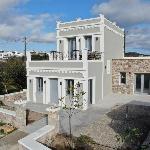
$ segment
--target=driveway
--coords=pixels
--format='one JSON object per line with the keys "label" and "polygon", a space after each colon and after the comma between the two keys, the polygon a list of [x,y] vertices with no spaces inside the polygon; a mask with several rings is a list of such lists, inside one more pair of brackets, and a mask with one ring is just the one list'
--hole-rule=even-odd
{"label": "driveway", "polygon": [[18,140],[26,136],[27,134],[21,131],[17,130],[12,133],[8,135],[3,138],[0,139],[0,150],[19,150],[18,145]]}

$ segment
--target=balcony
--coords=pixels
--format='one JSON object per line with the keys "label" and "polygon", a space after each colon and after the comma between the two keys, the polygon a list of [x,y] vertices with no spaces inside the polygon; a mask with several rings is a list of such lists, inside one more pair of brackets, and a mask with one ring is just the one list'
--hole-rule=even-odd
{"label": "balcony", "polygon": [[81,60],[101,60],[101,53],[97,51],[93,51],[85,50],[82,51],[78,50],[73,50],[69,55],[64,53],[55,51],[51,51],[50,53],[28,53],[27,58],[27,60],[32,61],[67,61],[74,60],[72,61],[76,60],[80,61]]}

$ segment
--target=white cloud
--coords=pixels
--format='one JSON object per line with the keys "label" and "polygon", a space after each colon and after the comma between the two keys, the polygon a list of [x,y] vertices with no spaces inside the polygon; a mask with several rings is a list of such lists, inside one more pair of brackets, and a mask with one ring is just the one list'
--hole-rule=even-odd
{"label": "white cloud", "polygon": [[55,33],[51,32],[51,25],[55,26],[54,25],[59,16],[55,15],[51,15],[47,13],[42,14],[38,15],[28,14],[23,14],[19,13],[14,9],[18,6],[20,6],[20,3],[26,2],[29,0],[1,0],[0,3],[0,12],[1,10],[0,17],[0,39],[5,40],[15,41],[16,39],[20,39],[26,36],[31,40],[29,41],[36,42],[51,43],[55,42]]}
{"label": "white cloud", "polygon": [[27,2],[29,0],[1,0],[0,3],[0,11],[5,11],[10,8],[12,8],[17,5],[21,3]]}
{"label": "white cloud", "polygon": [[150,54],[150,39],[149,41],[150,37],[150,28],[149,26],[145,27],[141,27],[137,26],[139,27],[131,27],[128,31],[127,36],[128,34],[127,38],[127,42],[128,48],[135,48],[140,50],[144,50],[144,49],[149,51]]}
{"label": "white cloud", "polygon": [[56,41],[56,33],[55,33],[49,32],[51,33],[43,33],[32,35],[31,36],[29,39],[29,41],[36,42],[46,43],[50,43],[51,42],[52,43]]}
{"label": "white cloud", "polygon": [[140,0],[110,0],[107,2],[101,3],[99,4],[95,4],[92,9],[93,14],[97,14],[101,13],[107,16],[107,17],[112,19],[116,21],[122,25],[131,25],[139,23],[150,23],[150,1]]}
{"label": "white cloud", "polygon": [[109,0],[107,1],[102,3],[96,4],[92,7],[92,13],[96,15],[100,13],[104,14],[106,17],[107,18],[113,21],[118,22],[116,23],[122,26],[126,28],[125,29],[128,33],[126,37],[127,37],[127,42],[126,47],[131,50],[132,48],[134,52],[134,49],[144,50],[142,49],[149,51],[150,54],[150,40],[149,42],[150,36],[150,1],[142,0]]}

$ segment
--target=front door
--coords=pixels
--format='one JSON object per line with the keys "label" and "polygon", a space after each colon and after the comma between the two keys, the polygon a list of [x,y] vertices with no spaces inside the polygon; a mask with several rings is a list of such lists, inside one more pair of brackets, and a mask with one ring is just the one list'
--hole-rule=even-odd
{"label": "front door", "polygon": [[58,79],[50,79],[50,103],[53,104],[58,104],[59,103],[58,96]]}
{"label": "front door", "polygon": [[135,77],[136,75],[135,84],[135,93],[148,94],[150,94],[150,74],[136,74]]}

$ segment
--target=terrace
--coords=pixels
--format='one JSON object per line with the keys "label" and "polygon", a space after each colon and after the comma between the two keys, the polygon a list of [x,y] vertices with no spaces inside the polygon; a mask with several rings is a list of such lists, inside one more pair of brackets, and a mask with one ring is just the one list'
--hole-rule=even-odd
{"label": "terrace", "polygon": [[67,54],[61,52],[55,51],[57,50],[53,50],[51,51],[49,52],[51,53],[28,53],[28,58],[32,61],[40,61],[38,60],[42,61],[47,60],[52,61],[67,60],[101,60],[101,53],[97,51],[86,50],[82,51],[78,50],[73,50],[70,55],[69,57]]}
{"label": "terrace", "polygon": [[78,71],[82,70],[86,70],[88,62],[101,62],[101,53],[96,51],[89,51],[85,50],[81,51],[77,50],[74,50],[71,56],[72,57],[69,57],[63,53],[62,52],[52,51],[49,53],[32,53],[28,52],[27,55],[27,68],[46,69],[53,69],[57,70],[67,68],[70,70],[78,70]]}

